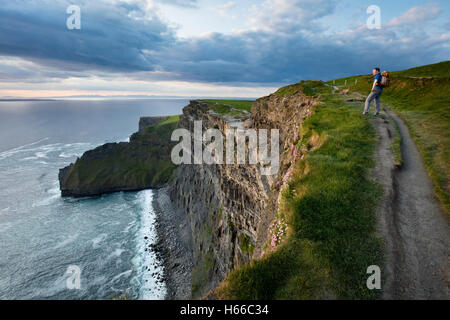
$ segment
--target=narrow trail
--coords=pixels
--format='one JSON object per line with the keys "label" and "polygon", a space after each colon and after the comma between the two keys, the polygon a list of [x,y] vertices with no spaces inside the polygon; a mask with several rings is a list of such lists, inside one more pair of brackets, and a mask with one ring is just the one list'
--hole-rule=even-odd
{"label": "narrow trail", "polygon": [[382,270],[383,276],[382,299],[449,299],[450,269],[449,265],[450,241],[450,225],[448,216],[442,210],[439,203],[434,194],[432,183],[426,172],[421,156],[414,143],[405,124],[394,114],[386,109],[384,114],[391,116],[397,124],[402,138],[402,147],[403,164],[400,169],[394,165],[392,152],[390,148],[395,131],[391,123],[382,117],[369,120],[375,128],[379,137],[376,158],[376,166],[373,173],[379,183],[383,186],[384,194],[377,213],[379,234],[386,240],[386,249],[385,264]]}

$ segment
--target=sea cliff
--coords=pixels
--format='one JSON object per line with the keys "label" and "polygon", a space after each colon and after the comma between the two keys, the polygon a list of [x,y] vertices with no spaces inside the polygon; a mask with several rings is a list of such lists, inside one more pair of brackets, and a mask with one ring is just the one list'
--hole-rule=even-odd
{"label": "sea cliff", "polygon": [[[189,226],[190,237],[184,236],[181,242],[176,239],[165,240],[164,225],[159,226],[161,252],[167,272],[175,273],[174,268],[182,270],[193,270],[190,297],[201,298],[216,287],[234,267],[247,264],[265,254],[275,223],[274,218],[277,211],[280,189],[283,184],[283,178],[295,161],[291,146],[303,120],[309,116],[311,107],[316,103],[313,98],[303,93],[301,84],[290,86],[288,92],[282,90],[254,102],[250,112],[227,104],[223,105],[211,101],[193,100],[183,110],[183,114],[175,120],[171,118],[145,119],[140,121],[139,132],[134,134],[128,143],[107,144],[87,152],[73,164],[59,171],[62,196],[87,196],[111,192],[166,187],[163,191],[169,194],[173,210],[184,215],[184,220]],[[262,175],[260,165],[198,164],[182,164],[176,168],[170,161],[170,151],[174,144],[170,140],[170,132],[177,127],[193,131],[194,121],[202,120],[203,130],[215,128],[221,131],[235,127],[246,129],[279,129],[280,168],[275,175]],[[190,245],[180,246],[190,249],[185,254],[189,259],[179,258],[184,252],[179,251],[176,264],[167,243],[186,243],[186,239],[190,240]],[[169,298],[177,298],[177,282],[185,290],[183,276],[171,280]],[[183,228],[172,224],[175,234]]]}
{"label": "sea cliff", "polygon": [[298,90],[292,95],[274,94],[257,100],[253,103],[251,113],[247,118],[237,120],[211,111],[210,104],[200,101],[192,101],[183,111],[179,126],[193,132],[194,121],[201,120],[204,129],[217,128],[223,132],[234,126],[250,129],[279,129],[280,139],[280,169],[276,175],[261,175],[260,165],[231,165],[227,164],[217,165],[196,165],[182,164],[176,170],[171,186],[171,199],[176,206],[183,209],[189,217],[192,232],[194,265],[192,276],[192,297],[200,298],[216,287],[234,267],[249,263],[253,259],[261,257],[267,244],[271,226],[278,206],[278,199],[282,178],[293,163],[293,157],[290,148],[301,123],[307,116],[313,100]]}

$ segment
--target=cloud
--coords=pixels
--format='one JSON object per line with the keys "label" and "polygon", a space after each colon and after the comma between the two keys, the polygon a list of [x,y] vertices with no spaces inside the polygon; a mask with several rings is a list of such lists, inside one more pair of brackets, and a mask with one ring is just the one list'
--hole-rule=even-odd
{"label": "cloud", "polygon": [[317,27],[316,21],[321,18],[331,14],[335,10],[336,4],[336,0],[265,0],[261,6],[254,6],[249,17],[251,23],[254,29],[259,30],[264,30],[272,32],[297,32],[303,30],[308,30]]}
{"label": "cloud", "polygon": [[196,8],[198,5],[198,1],[196,0],[160,0],[159,2],[171,5],[179,6],[184,7]]}
{"label": "cloud", "polygon": [[67,30],[65,23],[67,17],[66,8],[70,3],[66,1],[60,1],[44,6],[45,2],[38,2],[16,1],[3,4],[0,8],[0,55],[5,55],[30,58],[43,64],[58,65],[70,69],[83,69],[88,70],[92,68],[115,70],[155,70],[155,64],[149,52],[157,50],[174,40],[173,32],[158,17],[151,2],[147,1],[114,1],[114,5],[109,5],[105,2],[80,1],[82,30]]}
{"label": "cloud", "polygon": [[442,11],[435,7],[431,6],[417,6],[411,8],[403,14],[401,16],[393,18],[389,24],[389,26],[398,26],[408,24],[408,25],[413,24],[418,24],[422,23],[427,22],[436,18],[440,13]]}
{"label": "cloud", "polygon": [[[412,8],[387,27],[377,30],[369,30],[363,23],[343,32],[324,32],[320,20],[333,14],[336,1],[322,0],[267,0],[261,5],[252,9],[252,29],[229,34],[213,33],[200,37],[180,39],[175,36],[175,31],[160,18],[158,5],[153,1],[137,0],[79,1],[82,15],[82,29],[70,31],[65,28],[66,11],[69,1],[37,1],[31,2],[18,0],[13,2],[7,2],[0,7],[0,57],[0,80],[12,82],[48,82],[55,83],[64,79],[102,78],[107,80],[126,79],[130,81],[169,81],[219,84],[234,87],[277,86],[305,79],[327,79],[355,74],[368,73],[375,64],[390,71],[447,59],[449,33],[441,32],[437,34],[416,24],[409,24],[413,16],[418,21],[425,21],[437,13],[434,9],[421,16]],[[223,7],[230,9],[234,5],[230,2]],[[128,81],[117,81],[123,83],[125,87]]]}
{"label": "cloud", "polygon": [[219,14],[223,16],[227,16],[229,14],[230,10],[234,8],[236,5],[236,3],[232,1],[230,1],[218,6],[218,10]]}

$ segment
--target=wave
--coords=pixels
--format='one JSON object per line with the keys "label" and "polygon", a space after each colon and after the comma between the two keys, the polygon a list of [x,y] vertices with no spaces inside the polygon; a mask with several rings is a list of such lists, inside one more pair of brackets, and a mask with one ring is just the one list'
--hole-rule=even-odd
{"label": "wave", "polygon": [[6,232],[6,231],[12,227],[12,223],[8,222],[0,224],[0,233]]}
{"label": "wave", "polygon": [[74,153],[69,153],[61,152],[63,153],[59,154],[59,157],[64,158],[70,158],[78,155]]}
{"label": "wave", "polygon": [[137,233],[138,255],[133,259],[133,263],[135,264],[138,271],[138,275],[140,286],[139,298],[145,300],[164,299],[166,292],[166,287],[164,282],[159,282],[158,279],[163,279],[163,268],[155,253],[151,251],[149,245],[157,243],[157,235],[155,226],[156,220],[155,214],[152,207],[153,193],[151,190],[145,190],[138,193],[139,199],[141,206],[140,228]]}
{"label": "wave", "polygon": [[105,233],[103,233],[101,234],[95,238],[91,240],[93,248],[95,249],[100,247],[100,243],[106,240],[107,236],[107,234]]}
{"label": "wave", "polygon": [[111,281],[113,283],[122,277],[128,277],[132,274],[132,270],[130,269],[131,270],[127,270],[113,277]]}
{"label": "wave", "polygon": [[109,258],[121,258],[119,257],[123,254],[122,253],[126,251],[125,249],[117,248],[109,255]]}
{"label": "wave", "polygon": [[56,180],[53,184],[54,187],[50,189],[49,189],[45,192],[50,195],[49,196],[36,202],[32,204],[32,207],[47,206],[51,204],[55,201],[59,199],[60,199],[60,195],[59,182],[57,181]]}
{"label": "wave", "polygon": [[24,151],[23,148],[29,147],[30,146],[35,145],[51,138],[47,137],[42,139],[41,139],[34,142],[23,145],[18,147],[1,152],[0,153],[0,160],[2,160],[6,158],[19,152]]}
{"label": "wave", "polygon": [[87,150],[92,147],[91,143],[84,142],[64,144],[60,143],[56,143],[44,145],[36,147],[28,148],[50,138],[46,138],[35,142],[12,149],[0,153],[0,161],[5,159],[16,155],[23,154],[22,158],[17,160],[22,161],[33,161],[38,160],[37,162],[45,165],[49,163],[44,159],[48,159],[51,155],[53,158],[53,152],[58,154],[54,156],[57,156],[64,159],[69,158],[74,158],[83,154]]}
{"label": "wave", "polygon": [[79,234],[74,234],[72,235],[71,235],[66,238],[55,246],[54,245],[53,249],[57,249],[65,246],[73,242],[78,238]]}

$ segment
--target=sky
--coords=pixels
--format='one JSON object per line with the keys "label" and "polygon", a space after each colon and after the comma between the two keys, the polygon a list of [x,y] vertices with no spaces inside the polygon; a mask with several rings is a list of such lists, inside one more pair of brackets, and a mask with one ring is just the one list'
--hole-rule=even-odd
{"label": "sky", "polygon": [[[281,86],[309,79],[326,80],[358,74],[369,74],[374,66],[393,71],[438,62],[450,59],[450,0],[368,0],[250,0],[230,1],[207,0],[8,0],[0,5],[0,97],[33,98],[78,96],[114,96],[145,95],[191,97],[197,96],[254,98],[269,94]],[[72,15],[66,11],[71,4],[80,7],[80,29],[69,29],[66,22]],[[374,5],[380,7],[380,28],[368,28],[367,20],[374,12],[367,12],[368,7]]]}

